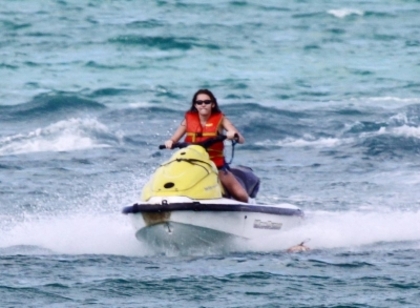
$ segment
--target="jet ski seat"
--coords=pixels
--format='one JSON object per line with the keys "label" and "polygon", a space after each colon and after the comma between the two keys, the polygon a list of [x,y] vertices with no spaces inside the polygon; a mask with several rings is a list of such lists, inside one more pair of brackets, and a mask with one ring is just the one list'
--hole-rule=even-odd
{"label": "jet ski seat", "polygon": [[260,179],[254,174],[252,169],[250,167],[239,165],[240,166],[230,167],[230,170],[234,175],[242,186],[244,187],[248,194],[250,198],[255,198],[259,190],[260,183]]}

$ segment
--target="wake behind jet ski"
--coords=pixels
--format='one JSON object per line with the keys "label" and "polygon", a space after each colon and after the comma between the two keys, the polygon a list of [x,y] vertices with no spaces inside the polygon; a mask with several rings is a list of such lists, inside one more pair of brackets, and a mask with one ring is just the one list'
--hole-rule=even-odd
{"label": "wake behind jet ski", "polygon": [[[286,203],[274,205],[241,202],[230,198],[226,193],[219,180],[217,166],[210,160],[206,148],[216,142],[223,142],[227,136],[218,136],[202,142],[193,144],[183,142],[174,144],[171,148],[179,148],[168,161],[159,166],[144,187],[141,196],[141,202],[124,208],[123,213],[129,215],[135,228],[137,239],[154,247],[165,248],[186,249],[192,247],[197,248],[226,245],[237,239],[243,240],[259,238],[278,234],[297,225],[302,221],[303,213],[298,207]],[[260,181],[250,168],[242,166],[231,167],[231,171],[247,191],[251,198],[255,198],[259,189]],[[163,144],[160,149],[166,148]]]}

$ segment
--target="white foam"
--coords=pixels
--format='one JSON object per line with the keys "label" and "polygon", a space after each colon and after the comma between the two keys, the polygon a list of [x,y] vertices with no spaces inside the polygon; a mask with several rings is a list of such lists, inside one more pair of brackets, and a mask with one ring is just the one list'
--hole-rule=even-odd
{"label": "white foam", "polygon": [[332,15],[338,18],[344,18],[351,15],[356,15],[363,16],[364,14],[364,12],[360,10],[347,8],[343,8],[339,9],[332,9],[327,11],[327,13]]}
{"label": "white foam", "polygon": [[104,125],[95,119],[86,119],[72,118],[72,119],[60,121],[43,128],[39,128],[31,132],[18,134],[1,138],[0,141],[0,155],[11,155],[38,152],[49,152],[70,151],[101,147],[107,147],[110,145],[99,142],[95,139],[94,134],[101,133],[109,134],[108,128]]}

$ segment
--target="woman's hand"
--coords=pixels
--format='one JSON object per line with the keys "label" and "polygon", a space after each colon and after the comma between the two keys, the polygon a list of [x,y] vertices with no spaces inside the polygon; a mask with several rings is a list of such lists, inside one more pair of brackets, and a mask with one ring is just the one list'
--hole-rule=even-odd
{"label": "woman's hand", "polygon": [[235,139],[235,138],[237,134],[237,132],[235,131],[229,130],[231,131],[227,131],[226,134],[227,139],[231,140]]}
{"label": "woman's hand", "polygon": [[174,143],[173,140],[167,140],[166,142],[165,140],[165,144],[164,142],[166,148],[168,149],[172,149],[173,143]]}
{"label": "woman's hand", "polygon": [[223,119],[223,127],[226,131],[226,137],[231,140],[236,139],[235,136],[236,133],[238,135],[237,142],[243,144],[245,141],[244,137],[240,134],[233,124],[225,117]]}

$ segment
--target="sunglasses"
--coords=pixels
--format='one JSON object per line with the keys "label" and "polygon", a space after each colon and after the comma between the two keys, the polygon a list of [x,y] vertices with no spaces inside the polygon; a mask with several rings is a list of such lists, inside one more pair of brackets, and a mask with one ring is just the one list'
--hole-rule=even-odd
{"label": "sunglasses", "polygon": [[212,103],[212,101],[210,100],[196,100],[195,103],[197,105],[201,105],[203,104],[208,105]]}

